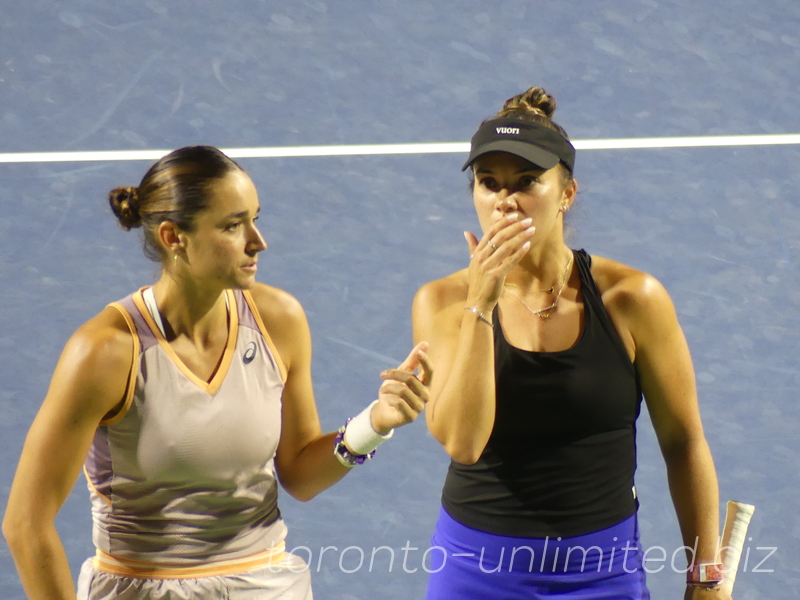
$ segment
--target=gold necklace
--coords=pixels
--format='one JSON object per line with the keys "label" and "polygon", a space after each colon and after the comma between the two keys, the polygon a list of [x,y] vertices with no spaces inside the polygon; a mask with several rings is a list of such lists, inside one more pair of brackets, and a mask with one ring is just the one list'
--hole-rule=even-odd
{"label": "gold necklace", "polygon": [[[516,293],[509,288],[513,287],[517,287],[513,284],[504,284],[504,289],[517,299],[529,312],[543,320],[547,320],[557,308],[557,304],[564,289],[568,278],[569,270],[573,262],[573,255],[571,254],[567,264],[562,274],[559,289],[553,302],[549,306],[539,309],[534,310]],[[553,293],[556,283],[554,282],[553,286],[548,290],[538,290],[541,292]]]}

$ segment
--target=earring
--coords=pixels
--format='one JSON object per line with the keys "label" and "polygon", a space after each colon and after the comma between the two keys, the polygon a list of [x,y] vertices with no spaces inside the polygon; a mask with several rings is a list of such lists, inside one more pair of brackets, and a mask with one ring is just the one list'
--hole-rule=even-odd
{"label": "earring", "polygon": [[565,213],[568,212],[569,208],[570,207],[566,204],[562,204],[561,207],[561,212]]}

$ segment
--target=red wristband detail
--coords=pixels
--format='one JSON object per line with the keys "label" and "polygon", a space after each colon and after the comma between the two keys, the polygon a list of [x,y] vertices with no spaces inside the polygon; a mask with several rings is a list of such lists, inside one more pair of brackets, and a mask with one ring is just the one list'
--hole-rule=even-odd
{"label": "red wristband detail", "polygon": [[691,569],[687,572],[687,584],[710,584],[714,585],[721,582],[724,578],[724,565],[721,563],[694,564]]}

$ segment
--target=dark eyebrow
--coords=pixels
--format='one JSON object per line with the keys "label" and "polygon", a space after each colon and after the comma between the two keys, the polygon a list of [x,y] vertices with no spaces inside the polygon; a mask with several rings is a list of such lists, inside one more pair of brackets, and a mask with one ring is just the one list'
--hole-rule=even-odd
{"label": "dark eyebrow", "polygon": [[[226,216],[226,219],[242,219],[247,217],[249,213],[249,211],[243,211],[234,214],[230,214]],[[260,205],[259,207],[256,211],[256,215],[260,214],[261,209]]]}

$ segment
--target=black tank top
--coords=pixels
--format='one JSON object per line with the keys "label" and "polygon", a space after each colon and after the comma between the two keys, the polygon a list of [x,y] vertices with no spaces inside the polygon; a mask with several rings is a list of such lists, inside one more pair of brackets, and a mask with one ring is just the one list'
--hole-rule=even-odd
{"label": "black tank top", "polygon": [[630,517],[638,507],[633,489],[636,464],[635,423],[640,411],[642,395],[638,375],[605,309],[590,271],[591,259],[584,250],[574,251],[584,309],[584,327],[579,339],[570,349],[557,352],[535,352],[518,349],[506,342],[496,311],[494,317],[496,401],[496,415],[493,430],[484,452],[474,466],[451,462],[443,490],[442,505],[454,519],[472,528],[500,535],[531,537],[582,535],[605,528]]}

